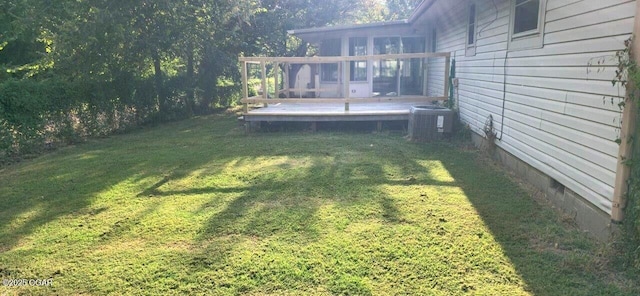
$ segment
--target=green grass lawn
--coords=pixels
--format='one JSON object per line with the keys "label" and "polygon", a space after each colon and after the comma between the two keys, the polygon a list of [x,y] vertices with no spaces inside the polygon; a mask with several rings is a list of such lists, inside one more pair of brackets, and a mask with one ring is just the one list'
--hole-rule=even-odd
{"label": "green grass lawn", "polygon": [[217,115],[179,122],[82,144],[0,170],[0,278],[53,279],[52,287],[0,287],[0,294],[121,294],[298,295],[302,294],[387,295],[407,294],[436,295],[476,294],[495,295],[632,295],[640,293],[637,284],[627,273],[617,272],[603,255],[602,248],[531,197],[503,173],[483,161],[478,152],[460,149],[451,144],[418,144],[406,142],[399,133],[263,133],[246,136],[232,117]]}

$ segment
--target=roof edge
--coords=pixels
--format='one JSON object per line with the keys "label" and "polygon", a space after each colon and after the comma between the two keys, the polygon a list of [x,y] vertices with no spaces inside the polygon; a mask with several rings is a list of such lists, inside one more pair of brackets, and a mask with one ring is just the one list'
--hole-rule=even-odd
{"label": "roof edge", "polygon": [[437,0],[423,0],[414,10],[411,15],[408,19],[407,22],[409,23],[413,23],[418,17],[429,9]]}
{"label": "roof edge", "polygon": [[293,35],[300,34],[317,33],[333,31],[337,31],[355,29],[359,29],[373,27],[385,26],[402,25],[411,23],[406,19],[401,20],[391,21],[369,23],[361,24],[356,24],[342,25],[322,27],[302,29],[288,30],[287,31],[288,34]]}

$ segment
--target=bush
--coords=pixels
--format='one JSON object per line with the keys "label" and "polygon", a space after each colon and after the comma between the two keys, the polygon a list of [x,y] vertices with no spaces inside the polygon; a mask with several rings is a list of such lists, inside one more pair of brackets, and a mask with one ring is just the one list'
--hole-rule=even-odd
{"label": "bush", "polygon": [[69,81],[57,79],[36,80],[32,79],[9,79],[0,84],[0,157],[3,162],[8,158],[40,152],[58,144],[74,143],[91,136],[103,136],[135,126],[146,122],[157,110],[152,84],[148,81],[123,80],[103,81],[92,80],[78,81]]}

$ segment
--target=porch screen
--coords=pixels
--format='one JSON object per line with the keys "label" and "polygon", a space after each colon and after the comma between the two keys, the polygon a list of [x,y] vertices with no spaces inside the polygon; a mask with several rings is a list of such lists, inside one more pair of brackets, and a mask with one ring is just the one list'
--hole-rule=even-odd
{"label": "porch screen", "polygon": [[[367,61],[351,61],[350,64],[350,81],[367,81]],[[367,55],[367,37],[353,37],[349,39],[349,56],[362,56]]]}
{"label": "porch screen", "polygon": [[[415,58],[413,59],[400,60],[400,87],[399,91],[400,95],[422,95],[423,93],[424,73],[422,59]],[[402,53],[425,53],[425,45],[426,41],[424,37],[402,37]]]}
{"label": "porch screen", "polygon": [[[329,39],[323,41],[320,46],[320,56],[341,56],[341,39]],[[334,63],[321,64],[321,80],[327,82],[337,82],[338,78],[338,64]]]}
{"label": "porch screen", "polygon": [[[374,96],[398,96],[398,60],[375,60],[373,63],[373,92]],[[382,37],[380,38],[374,38],[374,49],[373,55],[389,54],[397,54],[401,52],[400,47],[400,37]]]}

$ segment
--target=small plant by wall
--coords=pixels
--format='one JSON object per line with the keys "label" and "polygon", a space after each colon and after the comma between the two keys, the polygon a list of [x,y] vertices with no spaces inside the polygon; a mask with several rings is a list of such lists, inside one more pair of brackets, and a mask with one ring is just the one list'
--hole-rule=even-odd
{"label": "small plant by wall", "polygon": [[497,132],[495,131],[493,117],[492,115],[488,115],[487,119],[483,128],[483,131],[485,135],[486,144],[486,148],[488,152],[489,152],[492,156],[495,151],[496,147]]}

